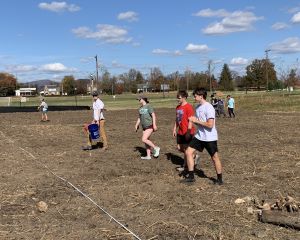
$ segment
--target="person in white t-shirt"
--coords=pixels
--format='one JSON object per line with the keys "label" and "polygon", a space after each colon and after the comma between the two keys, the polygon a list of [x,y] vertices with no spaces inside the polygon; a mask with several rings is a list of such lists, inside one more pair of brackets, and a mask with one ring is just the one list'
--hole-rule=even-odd
{"label": "person in white t-shirt", "polygon": [[40,104],[38,108],[38,111],[39,109],[42,113],[42,116],[41,121],[44,122],[49,121],[48,118],[47,114],[48,110],[48,104],[44,101],[46,100],[42,99]]}
{"label": "person in white t-shirt", "polygon": [[215,169],[217,174],[217,178],[214,183],[221,185],[223,184],[222,175],[222,167],[220,159],[218,153],[218,148],[217,143],[218,137],[217,130],[215,126],[215,110],[211,104],[206,101],[207,93],[205,89],[201,88],[198,88],[193,91],[195,101],[200,104],[196,108],[196,116],[189,117],[189,121],[196,125],[198,129],[194,137],[190,143],[186,151],[187,158],[188,172],[183,182],[190,183],[195,181],[194,174],[194,154],[196,150],[202,152],[205,148],[209,154],[214,164]]}
{"label": "person in white t-shirt", "polygon": [[[108,144],[105,129],[105,120],[103,112],[105,110],[103,101],[99,99],[98,93],[96,92],[95,92],[92,94],[93,98],[93,120],[91,124],[94,124],[97,123],[100,129],[100,134],[103,141],[103,150],[107,150],[108,148]],[[83,150],[91,150],[92,148],[92,141],[90,136],[89,133],[88,127],[90,124],[85,124],[84,126],[84,130],[87,134],[89,136],[88,145],[84,147],[83,146]]]}

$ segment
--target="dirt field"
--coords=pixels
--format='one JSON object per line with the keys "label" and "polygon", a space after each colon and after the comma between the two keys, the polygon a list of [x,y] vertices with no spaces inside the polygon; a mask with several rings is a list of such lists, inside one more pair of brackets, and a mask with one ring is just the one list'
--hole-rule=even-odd
{"label": "dirt field", "polygon": [[[72,183],[142,239],[192,239],[199,240],[268,239],[293,240],[300,239],[300,231],[257,222],[257,216],[247,213],[247,207],[254,206],[250,203],[238,205],[234,203],[236,198],[248,196],[269,201],[288,194],[300,200],[300,120],[300,113],[248,112],[238,112],[236,119],[217,119],[217,126],[219,133],[219,149],[224,168],[225,186],[213,186],[211,178],[216,176],[207,152],[201,153],[201,171],[193,186],[187,186],[179,182],[180,178],[174,168],[180,164],[182,155],[176,151],[175,141],[172,137],[174,109],[157,109],[159,131],[153,135],[153,140],[162,148],[160,158],[149,161],[141,161],[140,157],[144,150],[140,138],[142,133],[133,131],[137,115],[137,110],[117,111],[108,111],[106,124],[110,146],[108,151],[94,150],[87,153],[81,150],[85,140],[81,127],[83,122],[89,122],[91,113],[87,111],[69,112],[49,112],[50,122],[40,123],[40,113],[26,113],[0,114],[1,123],[0,128],[0,178],[0,239],[135,239],[98,208],[63,181],[52,174],[48,169]],[[48,210],[40,213],[36,207],[38,200],[48,203]]]}

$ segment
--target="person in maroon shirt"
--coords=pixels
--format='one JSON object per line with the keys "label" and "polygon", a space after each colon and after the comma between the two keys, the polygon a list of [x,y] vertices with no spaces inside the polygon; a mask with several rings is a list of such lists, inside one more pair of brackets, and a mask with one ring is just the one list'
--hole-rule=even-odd
{"label": "person in maroon shirt", "polygon": [[[174,124],[173,133],[173,137],[176,137],[177,141],[177,147],[180,152],[184,153],[184,163],[182,167],[178,167],[177,170],[181,172],[182,172],[187,168],[186,159],[186,150],[192,138],[195,133],[195,129],[192,123],[190,122],[189,121],[189,117],[194,116],[194,113],[193,106],[187,102],[188,93],[185,91],[179,91],[177,95],[178,102],[178,106],[176,108],[176,119]],[[199,158],[200,157],[196,156],[195,163],[198,163]]]}

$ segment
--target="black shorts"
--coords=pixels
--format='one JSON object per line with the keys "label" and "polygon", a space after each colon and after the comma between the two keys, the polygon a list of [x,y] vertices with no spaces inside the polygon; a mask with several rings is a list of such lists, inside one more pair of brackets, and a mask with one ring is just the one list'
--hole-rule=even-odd
{"label": "black shorts", "polygon": [[185,135],[181,135],[177,134],[177,144],[184,145],[188,145],[191,141],[193,137],[192,137],[188,140],[187,140]]}
{"label": "black shorts", "polygon": [[147,130],[148,129],[153,129],[153,125],[151,125],[149,126],[143,127],[143,131]]}
{"label": "black shorts", "polygon": [[205,141],[201,141],[194,137],[190,143],[189,142],[189,147],[190,147],[197,150],[201,152],[204,150],[202,149],[206,149],[208,153],[209,153],[211,157],[218,151],[217,141],[211,141],[207,142]]}

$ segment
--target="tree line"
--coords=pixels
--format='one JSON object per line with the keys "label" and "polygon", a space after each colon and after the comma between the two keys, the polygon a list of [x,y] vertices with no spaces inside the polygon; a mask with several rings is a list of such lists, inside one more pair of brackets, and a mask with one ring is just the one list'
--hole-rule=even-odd
{"label": "tree line", "polygon": [[[82,94],[87,94],[91,81],[93,80],[96,88],[107,94],[120,94],[124,92],[128,92],[137,93],[139,85],[146,85],[149,91],[162,91],[161,85],[168,85],[170,91],[176,91],[184,89],[194,89],[197,87],[202,87],[214,91],[218,90],[225,91],[231,91],[236,89],[241,90],[265,90],[282,89],[286,87],[293,87],[300,84],[300,76],[295,67],[287,71],[276,72],[274,63],[267,59],[254,59],[246,68],[246,74],[242,77],[236,72],[229,69],[229,64],[224,64],[218,80],[214,75],[210,73],[210,69],[203,72],[193,72],[187,69],[184,73],[174,72],[166,75],[157,67],[152,68],[149,74],[144,75],[139,71],[135,69],[131,69],[127,72],[121,74],[117,76],[112,75],[106,69],[96,82],[95,79],[75,79],[72,75],[64,77],[61,82],[61,91],[69,95]],[[0,95],[14,95],[15,90],[22,85],[17,80],[14,75],[2,72],[0,75]]]}

